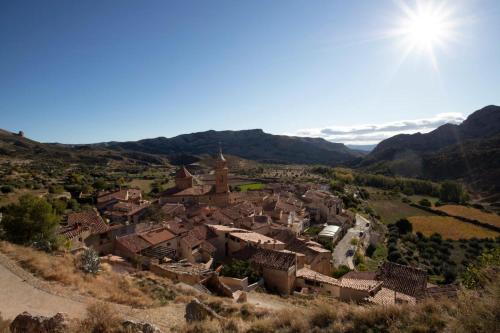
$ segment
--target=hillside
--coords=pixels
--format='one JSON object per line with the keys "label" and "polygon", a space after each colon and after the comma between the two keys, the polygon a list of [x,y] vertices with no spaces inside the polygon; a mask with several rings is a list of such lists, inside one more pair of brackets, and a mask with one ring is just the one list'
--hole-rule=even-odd
{"label": "hillside", "polygon": [[378,144],[376,148],[362,160],[359,166],[365,170],[390,174],[414,177],[423,177],[437,180],[446,179],[462,179],[478,189],[497,192],[500,187],[499,177],[500,173],[500,107],[491,105],[472,113],[461,125],[446,124],[426,134],[398,135],[385,140]]}
{"label": "hillside", "polygon": [[60,162],[90,164],[105,164],[110,161],[119,161],[146,164],[152,163],[157,164],[163,163],[165,159],[161,157],[138,152],[118,152],[108,149],[100,147],[93,147],[86,145],[67,145],[47,143],[41,143],[8,131],[0,130],[0,158],[34,160],[56,160]]}
{"label": "hillside", "polygon": [[320,138],[307,138],[268,134],[259,129],[252,130],[230,131],[208,131],[181,135],[171,138],[162,137],[131,142],[115,142],[101,143],[93,146],[110,148],[119,151],[129,151],[168,156],[171,158],[183,154],[193,155],[212,154],[221,147],[225,153],[243,158],[263,162],[278,163],[322,164],[333,165],[347,163],[361,156],[361,153],[351,150],[342,144],[330,142]]}

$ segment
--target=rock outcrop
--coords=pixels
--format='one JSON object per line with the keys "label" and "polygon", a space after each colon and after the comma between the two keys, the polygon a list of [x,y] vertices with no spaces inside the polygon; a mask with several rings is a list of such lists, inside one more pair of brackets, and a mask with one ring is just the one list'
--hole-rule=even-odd
{"label": "rock outcrop", "polygon": [[188,323],[196,322],[198,321],[202,321],[209,318],[214,319],[223,320],[224,318],[219,315],[212,309],[195,298],[191,302],[186,305],[186,309],[185,318]]}
{"label": "rock outcrop", "polygon": [[49,317],[33,315],[27,312],[23,312],[16,317],[13,321],[10,326],[10,331],[13,333],[23,333],[27,332],[34,333],[62,333],[67,332],[69,322],[66,314],[58,313],[52,317]]}
{"label": "rock outcrop", "polygon": [[132,332],[153,333],[161,333],[161,330],[155,326],[149,323],[130,321],[132,320],[128,320],[124,322],[123,321],[122,325],[126,330]]}

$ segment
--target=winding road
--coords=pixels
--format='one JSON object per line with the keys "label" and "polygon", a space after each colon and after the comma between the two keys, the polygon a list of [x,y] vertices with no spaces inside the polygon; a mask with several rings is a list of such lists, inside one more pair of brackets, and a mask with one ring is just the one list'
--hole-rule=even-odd
{"label": "winding road", "polygon": [[355,247],[351,244],[352,239],[357,238],[359,239],[361,232],[365,233],[368,232],[369,228],[370,221],[358,214],[356,214],[356,218],[355,225],[347,231],[347,232],[344,236],[335,247],[332,256],[333,261],[335,266],[337,267],[340,265],[347,265],[350,269],[354,269],[353,255],[348,256],[347,254],[348,250]]}

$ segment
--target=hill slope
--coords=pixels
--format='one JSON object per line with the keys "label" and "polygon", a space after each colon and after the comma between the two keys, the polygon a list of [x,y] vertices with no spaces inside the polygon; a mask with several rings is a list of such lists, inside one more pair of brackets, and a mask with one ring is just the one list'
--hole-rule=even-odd
{"label": "hill slope", "polygon": [[446,124],[426,134],[398,135],[380,142],[375,149],[363,159],[359,166],[367,170],[398,175],[436,179],[455,179],[460,178],[480,189],[486,189],[490,191],[496,191],[500,189],[500,107],[491,105],[472,113],[461,125]]}
{"label": "hill slope", "polygon": [[160,164],[166,161],[162,157],[136,152],[117,152],[109,149],[98,147],[94,147],[87,145],[67,145],[47,143],[41,143],[8,131],[0,130],[0,158],[8,159],[11,158],[31,160],[48,160],[72,163],[95,164],[104,164],[111,160],[118,161],[131,161],[135,163],[147,164],[149,163]]}
{"label": "hill slope", "polygon": [[208,131],[181,135],[171,138],[162,137],[131,142],[112,142],[97,144],[96,146],[122,151],[130,151],[154,154],[166,155],[172,158],[181,154],[190,154],[194,155],[207,154],[212,154],[218,151],[220,145],[225,153],[260,162],[284,163],[324,164],[333,165],[347,163],[361,156],[361,153],[351,150],[342,144],[334,143],[318,138],[307,138],[268,134],[259,129],[252,130],[230,131]]}

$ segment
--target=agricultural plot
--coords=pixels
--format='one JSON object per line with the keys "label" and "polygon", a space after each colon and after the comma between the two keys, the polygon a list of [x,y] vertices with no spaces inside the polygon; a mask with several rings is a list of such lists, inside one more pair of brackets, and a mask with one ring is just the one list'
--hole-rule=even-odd
{"label": "agricultural plot", "polygon": [[413,232],[420,232],[426,236],[430,236],[434,233],[438,233],[445,239],[450,239],[454,240],[476,238],[494,238],[500,236],[500,234],[494,231],[483,228],[451,217],[435,216],[414,216],[407,218],[413,226]]}
{"label": "agricultural plot", "polygon": [[500,227],[500,216],[496,214],[491,213],[487,213],[475,208],[458,205],[443,205],[445,206],[435,207],[435,209],[445,212],[450,215],[457,216],[465,217],[466,218],[475,220],[495,226]]}
{"label": "agricultural plot", "polygon": [[145,179],[132,179],[128,184],[129,187],[133,188],[137,188],[141,189],[144,193],[149,193],[151,190],[151,185],[154,181],[155,180]]}
{"label": "agricultural plot", "polygon": [[264,189],[265,185],[261,183],[252,183],[248,184],[243,184],[238,186],[239,190],[243,192],[250,190],[260,190]]}
{"label": "agricultural plot", "polygon": [[391,224],[396,222],[401,219],[406,218],[413,216],[437,216],[430,212],[414,207],[413,207],[408,204],[404,203],[398,198],[398,199],[369,200],[369,203],[372,208],[380,217],[381,221],[385,224]]}

